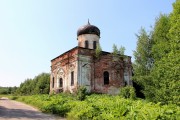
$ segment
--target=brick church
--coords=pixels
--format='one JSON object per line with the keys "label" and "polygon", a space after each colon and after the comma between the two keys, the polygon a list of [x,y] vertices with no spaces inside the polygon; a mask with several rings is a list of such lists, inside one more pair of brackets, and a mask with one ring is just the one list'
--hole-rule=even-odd
{"label": "brick church", "polygon": [[119,88],[128,85],[132,85],[132,79],[131,81],[132,73],[132,68],[131,57],[129,56],[123,55],[113,56],[112,53],[102,51],[100,56],[97,59],[95,56],[95,50],[98,44],[100,44],[99,39],[100,41],[100,32],[99,28],[95,26],[90,24],[88,20],[88,23],[85,25],[79,28],[77,32],[77,36],[78,46],[75,47],[62,54],[51,60],[51,71],[50,88],[50,92],[58,93],[60,92],[64,92],[68,91],[72,93],[76,91],[79,86],[85,86],[89,92],[99,93],[118,94],[119,92]]}

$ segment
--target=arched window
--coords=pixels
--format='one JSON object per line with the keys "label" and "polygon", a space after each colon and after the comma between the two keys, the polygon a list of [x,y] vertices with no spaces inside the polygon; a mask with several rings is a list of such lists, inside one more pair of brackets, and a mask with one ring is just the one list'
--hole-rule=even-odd
{"label": "arched window", "polygon": [[96,41],[93,41],[93,49],[96,49]]}
{"label": "arched window", "polygon": [[52,79],[52,88],[54,88],[54,76]]}
{"label": "arched window", "polygon": [[74,84],[74,71],[72,71],[71,74],[71,86],[75,85]]}
{"label": "arched window", "polygon": [[61,77],[59,80],[59,87],[63,87],[63,79]]}
{"label": "arched window", "polygon": [[104,75],[104,85],[110,84],[109,83],[109,74],[106,70],[103,75]]}
{"label": "arched window", "polygon": [[88,48],[89,46],[89,44],[87,40],[85,42],[85,48]]}

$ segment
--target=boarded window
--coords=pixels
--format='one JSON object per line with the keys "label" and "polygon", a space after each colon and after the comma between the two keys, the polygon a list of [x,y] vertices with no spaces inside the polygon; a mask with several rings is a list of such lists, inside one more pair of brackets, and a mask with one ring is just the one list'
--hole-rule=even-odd
{"label": "boarded window", "polygon": [[71,86],[75,85],[74,84],[74,71],[72,71],[71,74]]}
{"label": "boarded window", "polygon": [[109,83],[109,74],[106,70],[103,75],[104,75],[104,85],[110,84]]}
{"label": "boarded window", "polygon": [[54,88],[54,76],[52,79],[52,88]]}
{"label": "boarded window", "polygon": [[96,49],[96,41],[93,41],[93,49]]}
{"label": "boarded window", "polygon": [[63,87],[63,79],[61,77],[59,80],[59,87]]}
{"label": "boarded window", "polygon": [[89,46],[89,44],[87,40],[85,42],[85,48],[88,48]]}

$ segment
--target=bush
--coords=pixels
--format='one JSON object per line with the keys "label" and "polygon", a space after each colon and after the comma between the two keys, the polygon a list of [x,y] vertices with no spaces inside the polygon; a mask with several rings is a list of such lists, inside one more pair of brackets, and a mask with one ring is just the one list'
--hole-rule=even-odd
{"label": "bush", "polygon": [[83,100],[84,100],[87,94],[87,92],[85,91],[87,91],[86,87],[82,86],[81,85],[78,89],[77,94],[77,99],[82,101]]}
{"label": "bush", "polygon": [[136,95],[134,87],[130,86],[127,86],[120,89],[120,94],[119,95],[124,98],[126,98],[135,99],[136,97]]}
{"label": "bush", "polygon": [[14,100],[18,99],[18,96],[13,96],[9,99]]}

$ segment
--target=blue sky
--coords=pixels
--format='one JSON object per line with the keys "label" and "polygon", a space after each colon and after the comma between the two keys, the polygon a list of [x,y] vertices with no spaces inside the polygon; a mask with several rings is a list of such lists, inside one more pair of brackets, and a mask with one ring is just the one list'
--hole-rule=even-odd
{"label": "blue sky", "polygon": [[76,33],[78,28],[83,25],[87,24],[88,18],[91,24],[96,25],[101,31],[101,36],[100,43],[103,50],[110,52],[112,51],[112,45],[116,44],[119,48],[122,44],[126,49],[125,54],[129,55],[133,57],[133,52],[136,48],[136,44],[137,40],[135,35],[143,26],[148,31],[150,30],[150,26],[153,26],[155,19],[160,13],[169,14],[172,10],[172,4],[175,0],[130,0],[0,0],[0,86],[19,86],[21,82],[28,78],[33,78],[37,75],[43,72],[50,72],[50,60],[70,49],[77,46],[77,38]]}

